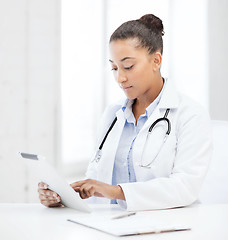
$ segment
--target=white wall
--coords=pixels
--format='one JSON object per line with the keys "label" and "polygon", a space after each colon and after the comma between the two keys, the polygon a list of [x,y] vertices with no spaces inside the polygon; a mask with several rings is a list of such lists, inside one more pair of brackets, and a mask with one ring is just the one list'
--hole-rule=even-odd
{"label": "white wall", "polygon": [[207,18],[207,0],[172,0],[172,4],[170,4],[170,20],[169,45],[170,53],[169,72],[169,76],[176,84],[177,89],[181,92],[191,97],[202,105],[207,109],[209,109],[209,96],[208,91],[209,87],[208,78],[208,38],[207,33],[208,29]]}
{"label": "white wall", "polygon": [[221,120],[228,120],[228,13],[228,0],[208,0],[208,15],[209,37],[209,70],[210,92],[210,111],[212,119]]}
{"label": "white wall", "polygon": [[18,151],[33,152],[45,155],[50,159],[56,159],[57,152],[58,126],[58,111],[60,76],[60,0],[10,0],[4,1],[0,0],[0,5],[0,113],[0,202],[18,202],[31,201],[36,199],[33,177],[29,175],[28,171],[17,156]]}

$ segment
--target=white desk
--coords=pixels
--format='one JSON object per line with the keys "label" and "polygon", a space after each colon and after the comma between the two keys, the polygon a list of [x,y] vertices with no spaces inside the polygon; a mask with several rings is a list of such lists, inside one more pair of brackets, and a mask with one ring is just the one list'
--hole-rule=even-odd
{"label": "white desk", "polygon": [[[14,240],[25,239],[34,240],[38,239],[47,240],[58,239],[69,240],[73,239],[94,240],[100,240],[119,239],[119,238],[82,226],[66,221],[67,218],[70,218],[82,213],[66,208],[59,209],[47,208],[39,204],[0,204],[0,240]],[[143,213],[150,214],[154,219],[169,221],[188,225],[192,227],[192,230],[188,231],[141,235],[142,236],[123,237],[120,239],[132,239],[181,240],[228,240],[228,204],[220,205],[204,205],[198,204],[187,207],[168,210],[150,211]],[[93,205],[94,212],[91,214],[105,214],[115,215],[123,212],[120,208],[107,205]]]}

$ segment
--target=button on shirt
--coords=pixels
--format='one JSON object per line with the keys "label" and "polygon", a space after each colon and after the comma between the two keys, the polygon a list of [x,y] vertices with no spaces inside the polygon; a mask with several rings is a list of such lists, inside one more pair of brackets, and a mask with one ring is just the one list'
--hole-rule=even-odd
{"label": "button on shirt", "polygon": [[[160,101],[161,97],[165,84],[164,84],[162,90],[158,96],[146,109],[145,113],[140,116],[137,121],[137,126],[136,121],[134,115],[132,111],[132,106],[135,100],[130,100],[128,99],[122,107],[122,111],[124,112],[125,124],[123,130],[117,150],[114,164],[112,180],[112,185],[117,185],[121,183],[136,182],[136,178],[134,170],[133,161],[132,151],[134,144],[134,142],[143,126],[155,109]],[[112,203],[117,203],[115,199],[110,201]]]}

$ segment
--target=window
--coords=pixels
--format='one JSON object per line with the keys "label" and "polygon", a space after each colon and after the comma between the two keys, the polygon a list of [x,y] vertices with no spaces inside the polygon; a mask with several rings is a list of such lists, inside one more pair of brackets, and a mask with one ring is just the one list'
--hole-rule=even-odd
{"label": "window", "polygon": [[102,80],[103,46],[102,11],[102,1],[98,1],[88,0],[84,1],[64,0],[62,3],[62,59],[61,63],[62,67],[62,87],[61,85],[62,93],[62,158],[65,164],[70,164],[79,161],[85,161],[91,156],[94,145],[95,126],[97,119],[97,113],[101,113],[100,102],[102,98]]}

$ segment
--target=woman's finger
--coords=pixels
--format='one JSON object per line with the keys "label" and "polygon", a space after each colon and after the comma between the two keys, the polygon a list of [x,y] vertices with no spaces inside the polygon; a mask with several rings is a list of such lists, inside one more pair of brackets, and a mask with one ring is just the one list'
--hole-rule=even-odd
{"label": "woman's finger", "polygon": [[62,199],[58,196],[56,197],[43,195],[39,195],[40,200],[53,201],[60,202],[61,200]]}
{"label": "woman's finger", "polygon": [[84,187],[84,191],[87,196],[90,197],[94,195],[96,187],[95,189],[95,186],[91,185],[85,185]]}
{"label": "woman's finger", "polygon": [[57,196],[57,194],[51,190],[38,189],[39,194],[43,195],[52,196]]}
{"label": "woman's finger", "polygon": [[64,205],[62,203],[54,201],[50,201],[42,200],[41,203],[47,207],[64,207]]}
{"label": "woman's finger", "polygon": [[45,183],[41,182],[38,183],[38,188],[43,189],[48,189],[49,186]]}
{"label": "woman's finger", "polygon": [[79,190],[79,194],[82,199],[87,199],[88,197],[86,193],[87,192],[85,192],[83,187],[82,186]]}
{"label": "woman's finger", "polygon": [[82,185],[86,183],[86,181],[89,181],[87,180],[84,180],[80,181],[74,182],[70,184],[72,188],[78,188],[82,186]]}

